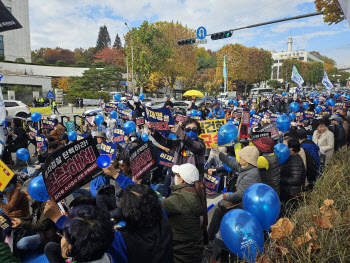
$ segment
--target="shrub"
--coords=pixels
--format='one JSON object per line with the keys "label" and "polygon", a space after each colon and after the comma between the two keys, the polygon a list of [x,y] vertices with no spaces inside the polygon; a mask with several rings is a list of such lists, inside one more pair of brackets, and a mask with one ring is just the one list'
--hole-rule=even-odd
{"label": "shrub", "polygon": [[47,64],[45,63],[47,62],[43,59],[38,59],[36,62],[36,64],[43,65]]}
{"label": "shrub", "polygon": [[105,92],[99,91],[100,92],[95,92],[93,95],[94,99],[96,99],[100,98],[104,100],[105,102],[109,102],[110,98],[110,96],[109,92]]}
{"label": "shrub", "polygon": [[88,64],[84,61],[77,61],[75,64],[75,66],[80,67],[86,67],[87,65]]}
{"label": "shrub", "polygon": [[58,60],[57,62],[56,60],[56,65],[59,66],[63,66],[67,65],[66,61],[62,60]]}
{"label": "shrub", "polygon": [[22,58],[16,58],[15,61],[17,63],[25,63],[25,60]]}
{"label": "shrub", "polygon": [[95,61],[94,64],[94,66],[98,68],[102,68],[105,67],[105,62],[101,61]]}
{"label": "shrub", "polygon": [[76,102],[76,98],[78,97],[86,99],[93,99],[95,98],[93,93],[90,91],[68,91],[66,95],[65,96],[65,100],[69,103],[75,104]]}
{"label": "shrub", "polygon": [[4,55],[0,55],[0,61],[4,61],[5,60],[5,56]]}

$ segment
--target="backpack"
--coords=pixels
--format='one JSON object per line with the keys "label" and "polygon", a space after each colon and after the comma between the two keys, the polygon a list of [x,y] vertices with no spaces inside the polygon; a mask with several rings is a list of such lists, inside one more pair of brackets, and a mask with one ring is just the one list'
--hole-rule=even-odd
{"label": "backpack", "polygon": [[318,171],[316,163],[313,157],[308,151],[304,149],[305,155],[306,155],[307,171],[306,176],[308,181],[310,182],[315,181],[316,178],[318,174]]}

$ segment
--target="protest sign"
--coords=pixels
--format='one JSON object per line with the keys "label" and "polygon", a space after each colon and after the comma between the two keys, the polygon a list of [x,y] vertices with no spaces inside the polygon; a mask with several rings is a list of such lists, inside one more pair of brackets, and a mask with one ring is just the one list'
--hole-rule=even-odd
{"label": "protest sign", "polygon": [[305,118],[304,117],[304,111],[300,110],[301,111],[295,112],[296,118],[297,121],[300,122],[304,122]]}
{"label": "protest sign", "polygon": [[116,125],[122,126],[123,124],[123,120],[121,119],[116,119]]}
{"label": "protest sign", "polygon": [[264,115],[268,115],[270,118],[271,113],[272,114],[274,113],[270,110],[266,110],[264,114]]}
{"label": "protest sign", "polygon": [[269,132],[252,132],[251,137],[252,140],[256,140],[261,138],[264,137],[271,137],[271,133]]}
{"label": "protest sign", "polygon": [[275,94],[274,97],[274,99],[281,99],[282,98],[282,94]]}
{"label": "protest sign", "polygon": [[319,106],[322,108],[322,112],[326,111],[327,107],[323,105]]}
{"label": "protest sign", "polygon": [[232,118],[241,118],[242,117],[242,113],[240,113],[232,112],[231,116],[232,114]]}
{"label": "protest sign", "polygon": [[35,136],[37,147],[38,148],[42,149],[46,149],[47,148],[46,139],[45,141],[45,136],[43,135],[37,135],[39,136]]}
{"label": "protest sign", "polygon": [[317,119],[324,117],[323,116],[323,114],[321,113],[318,114],[317,112],[315,115],[316,120]]}
{"label": "protest sign", "polygon": [[162,132],[166,131],[170,131],[169,125],[174,125],[174,121],[172,117],[171,112],[169,108],[164,108],[156,109],[146,108],[146,112],[148,120],[148,125],[150,129],[151,130],[162,131]]}
{"label": "protest sign", "polygon": [[206,174],[208,173],[204,173],[204,181],[207,195],[213,195],[217,193],[218,192],[218,188],[220,184],[221,179],[222,178],[217,176]]}
{"label": "protest sign", "polygon": [[258,116],[260,115],[254,114],[251,116],[251,126],[250,124],[251,129],[258,127],[258,125],[261,121],[262,117]]}
{"label": "protest sign", "polygon": [[114,128],[113,131],[113,140],[112,138],[113,143],[124,143],[125,132],[123,128]]}
{"label": "protest sign", "polygon": [[319,97],[318,100],[319,98],[319,102],[325,103],[326,102],[326,98],[324,97]]}
{"label": "protest sign", "polygon": [[3,191],[10,181],[14,175],[14,174],[11,169],[6,166],[3,162],[4,161],[0,160],[0,192],[4,192]]}
{"label": "protest sign", "polygon": [[78,134],[77,137],[78,142],[79,141],[84,139],[87,138],[87,134]]}
{"label": "protest sign", "polygon": [[107,112],[116,111],[118,107],[118,104],[114,103],[105,103],[105,111]]}
{"label": "protest sign", "polygon": [[129,93],[125,93],[126,100],[132,100],[133,98],[133,93],[131,92],[127,92]]}
{"label": "protest sign", "polygon": [[187,121],[188,117],[186,116],[185,116],[178,114],[175,119],[175,121],[179,122],[183,122]]}
{"label": "protest sign", "polygon": [[67,121],[69,122],[65,122],[66,130],[67,128],[67,133],[71,132],[72,131],[76,131],[75,125],[74,121]]}
{"label": "protest sign", "polygon": [[236,107],[236,112],[241,113],[243,112],[243,107]]}
{"label": "protest sign", "polygon": [[28,128],[29,126],[29,135],[33,137],[37,136],[38,134],[38,128],[34,127],[33,127],[29,125]]}
{"label": "protest sign", "polygon": [[196,121],[201,121],[202,120],[201,116],[191,116],[191,119],[198,120]]}
{"label": "protest sign", "polygon": [[158,164],[164,166],[171,167],[175,164],[173,162],[174,160],[174,156],[166,153],[164,152],[159,152],[158,159]]}
{"label": "protest sign", "polygon": [[130,151],[130,161],[132,173],[136,180],[144,179],[148,179],[150,176],[150,170],[155,169],[157,164],[152,156],[151,150],[148,142],[147,142],[143,144],[133,148]]}
{"label": "protest sign", "polygon": [[145,124],[145,120],[144,117],[140,117],[136,118],[136,125],[139,126],[144,125]]}
{"label": "protest sign", "polygon": [[202,139],[206,146],[206,148],[212,148],[217,147],[217,133],[219,129],[222,125],[226,124],[226,119],[217,119],[215,120],[209,120],[201,121],[199,122],[201,126],[201,134],[198,136]]}
{"label": "protest sign", "polygon": [[333,106],[333,110],[339,110],[343,108],[344,106],[344,104],[342,103],[335,103],[334,108]]}
{"label": "protest sign", "polygon": [[119,113],[120,113],[122,119],[130,120],[130,118],[132,118],[133,111],[129,109],[119,109]]}
{"label": "protest sign", "polygon": [[42,128],[45,129],[54,129],[54,128],[56,125],[55,121],[51,120],[42,120]]}
{"label": "protest sign", "polygon": [[102,125],[100,125],[99,124],[98,129],[99,134],[101,132],[106,133],[106,126]]}
{"label": "protest sign", "polygon": [[112,159],[110,160],[115,160],[116,158],[116,144],[103,142],[102,141],[100,151],[100,155],[107,155]]}
{"label": "protest sign", "polygon": [[242,117],[240,125],[240,138],[249,138],[250,128],[250,112],[248,111],[244,111]]}
{"label": "protest sign", "polygon": [[314,119],[315,117],[315,112],[313,111],[305,111],[304,114],[305,119]]}
{"label": "protest sign", "polygon": [[91,136],[90,136],[85,139],[78,141],[72,143],[55,151],[55,152],[49,155],[44,164],[43,169],[43,177],[48,194],[54,202],[57,202],[64,198],[76,190],[94,179],[102,173],[102,169],[98,167],[96,160],[99,155],[95,142]]}
{"label": "protest sign", "polygon": [[271,138],[275,140],[275,139],[279,139],[280,138],[279,131],[275,124],[274,123],[270,123],[270,124],[265,125],[255,131],[258,132],[269,132],[271,134]]}

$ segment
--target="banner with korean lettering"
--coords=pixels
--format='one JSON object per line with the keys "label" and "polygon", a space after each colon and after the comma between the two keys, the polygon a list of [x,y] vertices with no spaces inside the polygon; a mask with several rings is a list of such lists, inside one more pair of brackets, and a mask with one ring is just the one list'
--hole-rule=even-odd
{"label": "banner with korean lettering", "polygon": [[55,121],[51,120],[42,120],[42,128],[45,129],[54,129],[54,128],[56,125]]}
{"label": "banner with korean lettering", "polygon": [[315,117],[315,112],[313,111],[305,111],[304,114],[305,119],[314,119]]}
{"label": "banner with korean lettering", "polygon": [[270,137],[271,139],[271,133],[269,132],[252,132],[251,135],[251,139],[253,140],[257,140],[263,137]]}
{"label": "banner with korean lettering", "polygon": [[217,176],[206,174],[208,173],[204,173],[204,180],[206,192],[208,195],[212,195],[217,194],[221,179],[222,178]]}
{"label": "banner with korean lettering", "polygon": [[100,155],[107,155],[112,159],[110,160],[115,160],[116,158],[116,144],[103,142],[102,141],[100,151]]}
{"label": "banner with korean lettering", "polygon": [[168,167],[172,167],[174,165],[173,160],[174,162],[174,156],[170,154],[163,152],[159,152],[158,157],[158,164],[164,166]]}
{"label": "banner with korean lettering", "polygon": [[262,117],[258,116],[260,115],[254,114],[251,116],[251,124],[250,126],[252,129],[258,127],[258,125],[261,121]]}
{"label": "banner with korean lettering", "polygon": [[242,117],[240,125],[240,138],[248,138],[250,137],[249,132],[250,134],[250,112],[248,111],[244,111]]}
{"label": "banner with korean lettering", "polygon": [[209,120],[201,121],[199,122],[201,126],[201,134],[198,136],[202,139],[206,146],[206,148],[212,148],[217,147],[217,133],[219,129],[222,125],[226,124],[226,119],[217,119],[215,120]]}
{"label": "banner with korean lettering", "polygon": [[126,100],[132,100],[133,98],[133,93],[131,92],[127,92],[129,93],[125,93]]}
{"label": "banner with korean lettering", "polygon": [[155,160],[152,155],[151,149],[148,142],[133,148],[129,151],[130,157],[130,161],[132,173],[136,180],[146,180],[150,179],[151,174],[150,172],[157,167],[157,164]]}
{"label": "banner with korean lettering", "polygon": [[326,102],[326,98],[325,97],[321,97],[321,96],[317,99],[319,99],[319,102],[325,103]]}
{"label": "banner with korean lettering", "polygon": [[323,116],[323,114],[321,113],[318,114],[317,112],[315,115],[316,120],[317,119],[324,117]]}
{"label": "banner with korean lettering", "polygon": [[46,149],[47,148],[46,139],[45,141],[45,136],[43,135],[37,135],[39,136],[35,136],[37,147],[38,148],[42,149]]}
{"label": "banner with korean lettering", "polygon": [[101,168],[99,168],[96,162],[99,155],[94,139],[90,136],[80,141],[76,141],[68,145],[57,150],[53,153],[49,155],[44,164],[43,169],[43,177],[48,194],[54,202],[58,202],[76,190],[93,180],[103,172]]}
{"label": "banner with korean lettering", "polygon": [[270,114],[270,119],[271,123],[275,123],[277,119],[280,115],[280,114],[279,114],[274,113]]}
{"label": "banner with korean lettering", "polygon": [[174,120],[173,120],[171,112],[169,108],[162,108],[158,109],[146,108],[146,112],[148,121],[148,127],[152,130],[160,131],[162,132],[166,131],[170,131],[169,125],[174,125]]}
{"label": "banner with korean lettering", "polygon": [[136,120],[136,124],[137,126],[141,126],[145,124],[145,118],[143,117],[137,117]]}
{"label": "banner with korean lettering", "polygon": [[322,112],[326,111],[327,110],[327,106],[321,105],[319,106],[322,108]]}
{"label": "banner with korean lettering", "polygon": [[175,121],[179,122],[183,122],[187,121],[188,117],[186,116],[184,116],[179,114],[177,115],[176,116]]}
{"label": "banner with korean lettering", "polygon": [[296,118],[297,121],[300,122],[304,122],[305,118],[304,115],[304,111],[300,110],[297,112],[295,112]]}
{"label": "banner with korean lettering", "polygon": [[34,127],[29,125],[28,127],[29,129],[29,135],[33,137],[34,137],[38,135],[38,128]]}
{"label": "banner with korean lettering", "polygon": [[236,112],[241,113],[243,112],[243,107],[236,107]]}
{"label": "banner with korean lettering", "polygon": [[77,134],[77,140],[79,141],[84,139],[87,138],[87,134]]}
{"label": "banner with korean lettering", "polygon": [[282,94],[275,94],[274,97],[276,99],[282,99]]}
{"label": "banner with korean lettering", "polygon": [[344,106],[344,104],[342,103],[335,103],[334,108],[333,106],[333,110],[339,110],[343,108]]}
{"label": "banner with korean lettering", "polygon": [[266,110],[264,114],[264,115],[268,115],[270,118],[271,114],[272,114],[274,113],[270,110]]}
{"label": "banner with korean lettering", "polygon": [[114,111],[116,111],[118,107],[118,104],[114,103],[105,103],[105,111],[109,112]]}
{"label": "banner with korean lettering", "polygon": [[119,109],[119,114],[120,114],[122,119],[130,120],[130,118],[132,118],[133,111],[128,109]]}
{"label": "banner with korean lettering", "polygon": [[275,140],[280,138],[279,130],[278,129],[274,123],[270,123],[270,124],[265,125],[256,130],[256,132],[269,132],[271,134],[271,138]]}
{"label": "banner with korean lettering", "polygon": [[113,131],[113,140],[112,138],[113,143],[124,143],[125,132],[123,128],[114,128]]}

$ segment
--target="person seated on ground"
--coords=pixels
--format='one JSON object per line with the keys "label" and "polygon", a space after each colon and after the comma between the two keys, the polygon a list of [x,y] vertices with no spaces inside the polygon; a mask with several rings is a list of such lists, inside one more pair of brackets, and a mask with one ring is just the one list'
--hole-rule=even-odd
{"label": "person seated on ground", "polygon": [[[43,214],[46,202],[34,201],[31,206],[32,210],[32,214],[30,216],[23,218],[12,218],[12,228],[22,227],[26,230],[29,235],[21,238],[17,243],[17,249],[22,250],[20,251],[36,250],[40,248],[44,248],[47,243],[52,242],[59,242],[60,238],[56,233],[58,229],[54,223],[48,218]],[[33,180],[31,179],[25,182],[22,188],[22,192],[27,195],[29,200],[33,200],[30,196],[28,192],[29,183]]]}
{"label": "person seated on ground", "polygon": [[26,217],[30,215],[29,206],[29,201],[27,195],[25,194],[21,191],[22,185],[20,185],[17,181],[17,175],[14,175],[8,184],[5,188],[2,193],[6,198],[6,204],[2,199],[0,202],[0,209],[2,209],[6,215],[12,219],[13,218],[22,218]]}
{"label": "person seated on ground", "polygon": [[47,157],[58,149],[59,145],[56,141],[52,141],[48,143],[47,150],[43,155],[42,153],[42,149],[38,148],[37,147],[38,157],[39,164],[35,166],[35,170],[32,176],[33,178],[37,176],[42,172],[42,168],[44,164]]}
{"label": "person seated on ground", "polygon": [[96,198],[97,197],[99,188],[110,184],[110,180],[105,177],[102,175],[101,175],[97,177],[90,182],[90,187],[77,189],[77,190],[72,193],[73,197],[76,198],[83,195]]}
{"label": "person seated on ground", "polygon": [[343,146],[346,144],[346,137],[344,127],[342,126],[343,122],[343,119],[340,117],[336,115],[332,115],[330,119],[332,123],[334,126],[334,150],[337,151]]}
{"label": "person seated on ground", "polygon": [[312,139],[315,144],[319,146],[320,150],[324,155],[325,153],[325,164],[329,164],[332,158],[334,151],[334,134],[330,131],[327,128],[325,123],[322,119],[318,121],[318,126],[313,135],[313,139]]}
{"label": "person seated on ground", "polygon": [[305,184],[306,172],[305,168],[304,163],[299,153],[301,147],[298,139],[288,139],[283,143],[287,143],[288,147],[290,151],[290,155],[286,162],[281,165],[280,168],[281,175],[280,180],[280,200],[284,202],[288,202],[292,198],[299,195],[303,191]]}
{"label": "person seated on ground", "polygon": [[254,140],[253,143],[259,151],[259,157],[257,162],[257,166],[259,170],[262,183],[267,184],[275,190],[278,196],[280,193],[280,173],[279,162],[278,158],[274,153],[274,144],[273,140],[269,137],[264,137]]}
{"label": "person seated on ground", "polygon": [[0,211],[1,228],[0,229],[0,262],[3,263],[20,263],[20,260],[14,256],[13,255],[9,246],[7,242],[5,242],[5,239],[11,228],[11,219],[2,211]]}
{"label": "person seated on ground", "polygon": [[[245,190],[251,185],[257,183],[262,183],[258,167],[258,163],[259,153],[258,149],[254,146],[247,146],[241,150],[237,152],[236,158],[240,160],[238,161],[233,160],[223,153],[220,154],[216,148],[216,154],[219,153],[219,157],[221,161],[227,165],[234,172],[238,172],[236,186],[237,191],[231,194],[227,193],[224,194],[224,200],[231,202],[232,205],[230,209],[235,207],[239,205],[242,201]],[[228,209],[221,207],[215,209],[211,222],[208,229],[208,235],[209,241],[214,241],[215,235],[219,230],[221,221]]]}
{"label": "person seated on ground", "polygon": [[56,125],[53,130],[51,130],[48,136],[52,137],[58,144],[59,142],[59,137],[63,132],[64,134],[64,127],[60,124],[58,122],[58,116],[56,115],[52,115],[50,119],[54,121]]}
{"label": "person seated on ground", "polygon": [[68,136],[67,133],[62,133],[59,137],[59,145],[64,146],[68,144],[69,142]]}

